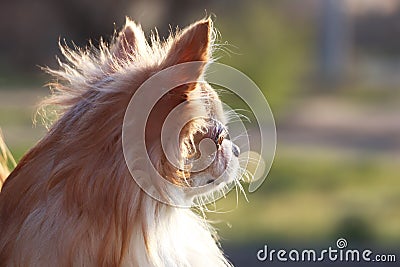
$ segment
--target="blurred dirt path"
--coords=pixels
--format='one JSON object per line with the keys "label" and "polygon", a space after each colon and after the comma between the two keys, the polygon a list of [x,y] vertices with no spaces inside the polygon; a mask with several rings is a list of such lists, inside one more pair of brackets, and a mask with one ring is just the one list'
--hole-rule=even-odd
{"label": "blurred dirt path", "polygon": [[282,119],[277,121],[278,142],[286,146],[293,146],[325,148],[334,149],[357,150],[361,152],[388,153],[400,153],[400,106],[396,103],[365,103],[357,102],[352,99],[348,100],[341,97],[325,96],[317,96],[299,100],[294,106]]}

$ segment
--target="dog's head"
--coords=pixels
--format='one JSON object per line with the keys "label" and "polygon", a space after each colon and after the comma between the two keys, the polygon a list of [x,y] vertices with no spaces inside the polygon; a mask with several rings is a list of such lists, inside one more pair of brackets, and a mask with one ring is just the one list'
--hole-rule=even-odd
{"label": "dog's head", "polygon": [[[177,186],[191,189],[189,195],[195,195],[207,193],[220,189],[237,178],[239,149],[230,139],[227,123],[222,104],[216,92],[204,79],[204,73],[208,64],[212,59],[211,55],[213,46],[214,33],[210,19],[199,21],[179,32],[165,43],[153,40],[150,46],[146,41],[140,28],[130,21],[120,34],[114,52],[118,57],[127,58],[131,57],[135,60],[143,60],[143,54],[158,60],[148,65],[151,75],[145,78],[154,80],[142,90],[144,96],[143,101],[157,99],[146,120],[145,135],[145,144],[151,160],[157,171],[162,177]],[[140,106],[142,102],[137,100],[133,105]],[[154,94],[160,94],[159,98],[153,98]],[[143,106],[142,111],[148,110]],[[134,112],[132,116],[138,116]]]}
{"label": "dog's head", "polygon": [[[90,118],[97,127],[92,140],[105,140],[99,146],[111,140],[122,140],[117,135],[121,135],[122,121],[129,126],[127,131],[122,130],[124,137],[125,160],[134,179],[136,174],[131,172],[140,168],[146,173],[142,159],[148,157],[151,164],[160,176],[189,197],[205,194],[221,189],[229,183],[235,181],[238,175],[239,164],[238,160],[239,148],[229,139],[229,131],[222,104],[217,93],[204,79],[204,74],[208,64],[212,61],[212,52],[215,33],[210,19],[201,20],[170,36],[166,41],[161,41],[156,34],[147,40],[140,26],[127,19],[126,24],[110,46],[101,44],[98,51],[72,51],[63,47],[63,53],[72,64],[62,64],[64,71],[51,71],[57,76],[72,83],[71,88],[77,88],[68,99],[59,100],[58,103],[72,103],[71,114],[80,113],[82,108],[88,109],[88,103],[91,105],[84,115],[98,114],[99,119],[94,115]],[[104,120],[104,129],[100,124],[100,116],[111,116],[109,120]],[[144,139],[145,152],[137,149]],[[100,138],[101,131],[108,128],[114,128],[103,134],[104,138]],[[135,111],[130,113],[132,104]],[[80,88],[90,87],[85,91]]]}

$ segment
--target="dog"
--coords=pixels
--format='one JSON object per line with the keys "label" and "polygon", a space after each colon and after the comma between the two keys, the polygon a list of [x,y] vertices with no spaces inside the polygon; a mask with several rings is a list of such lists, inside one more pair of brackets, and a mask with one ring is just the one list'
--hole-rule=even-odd
{"label": "dog", "polygon": [[[145,36],[140,25],[127,18],[125,25],[108,45],[101,41],[97,48],[92,45],[85,49],[74,49],[59,45],[66,62],[59,62],[60,69],[45,69],[56,79],[49,84],[54,94],[44,102],[46,107],[55,107],[59,117],[51,126],[48,132],[20,161],[13,171],[8,175],[4,163],[2,174],[4,182],[0,195],[0,266],[193,266],[232,266],[220,247],[215,231],[206,219],[191,209],[179,207],[153,197],[137,183],[128,162],[142,155],[124,156],[123,124],[130,101],[142,84],[156,73],[181,64],[197,62],[194,68],[190,68],[190,73],[178,72],[167,79],[188,81],[172,89],[161,97],[147,117],[144,136],[128,136],[132,147],[143,140],[152,165],[160,176],[171,185],[172,191],[161,183],[155,189],[192,203],[196,196],[211,194],[230,183],[237,183],[240,178],[238,161],[239,149],[229,138],[226,118],[218,94],[204,79],[204,73],[209,62],[213,61],[212,54],[214,46],[215,30],[210,19],[206,18],[170,35],[164,42],[154,33],[149,41]],[[161,143],[163,123],[176,106],[181,106],[180,112],[173,117],[173,121],[185,121],[178,137],[178,148],[174,145],[164,148]],[[200,143],[205,137],[215,142],[215,158],[207,167],[198,171],[191,171],[194,160],[200,157]],[[178,166],[169,162],[167,156],[169,152],[178,154]],[[148,88],[143,94],[152,94],[161,88]],[[145,115],[136,113],[132,115],[135,119]],[[190,120],[195,115],[200,119]],[[158,180],[150,177],[152,183]]]}

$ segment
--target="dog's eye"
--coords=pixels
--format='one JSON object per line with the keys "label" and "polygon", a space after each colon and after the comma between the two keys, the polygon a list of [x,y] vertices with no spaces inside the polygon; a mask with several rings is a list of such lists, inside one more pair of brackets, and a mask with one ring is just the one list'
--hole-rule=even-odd
{"label": "dog's eye", "polygon": [[214,141],[218,148],[220,147],[224,139],[229,139],[229,135],[226,130],[227,129],[221,129],[221,130],[217,132],[216,136],[214,137]]}

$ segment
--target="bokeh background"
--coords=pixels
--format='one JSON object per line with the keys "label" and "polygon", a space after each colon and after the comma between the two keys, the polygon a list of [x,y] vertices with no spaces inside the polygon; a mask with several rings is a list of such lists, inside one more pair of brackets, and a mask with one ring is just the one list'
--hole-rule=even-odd
{"label": "bokeh background", "polygon": [[115,30],[122,26],[126,15],[141,23],[147,34],[156,26],[161,36],[166,37],[170,28],[182,27],[210,14],[220,32],[218,42],[224,46],[216,52],[220,61],[241,70],[257,83],[270,103],[277,125],[278,142],[275,161],[267,179],[258,191],[247,195],[248,201],[241,194],[237,205],[236,194],[232,192],[217,204],[217,211],[209,214],[219,231],[228,257],[238,266],[261,266],[267,263],[257,263],[256,253],[265,244],[274,249],[300,247],[315,248],[333,246],[339,237],[347,238],[350,247],[373,247],[382,252],[399,254],[400,234],[400,0],[282,0],[256,1],[222,0],[218,1],[152,0],[35,0],[0,0],[0,124],[6,140],[17,160],[44,135],[46,130],[40,123],[34,126],[32,122],[38,102],[50,92],[44,85],[50,78],[41,72],[39,66],[57,67],[55,55],[60,55],[57,45],[59,39],[81,46],[87,45],[90,38],[95,45],[101,36],[108,41]]}

